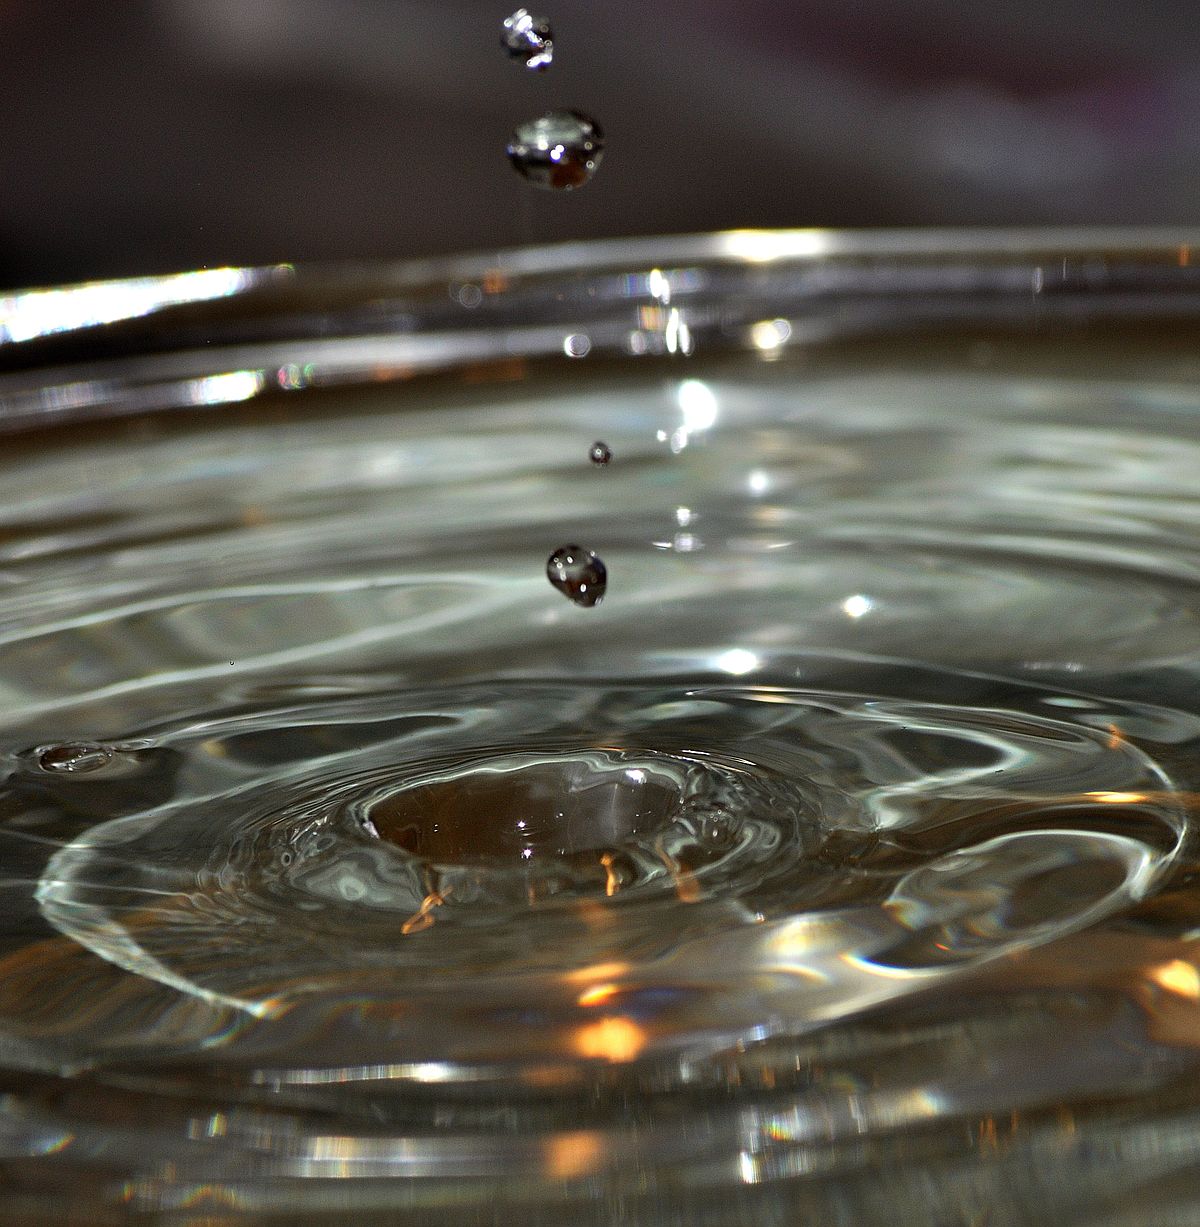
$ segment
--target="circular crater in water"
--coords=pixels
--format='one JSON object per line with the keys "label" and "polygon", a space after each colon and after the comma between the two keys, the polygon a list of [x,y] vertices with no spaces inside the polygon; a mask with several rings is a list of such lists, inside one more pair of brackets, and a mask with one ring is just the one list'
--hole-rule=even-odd
{"label": "circular crater in water", "polygon": [[[226,1011],[286,1023],[287,1046],[319,1033],[323,1060],[369,1063],[396,1053],[458,1067],[587,1059],[619,1061],[781,1031],[793,1032],[929,986],[1000,954],[1056,937],[1142,896],[1177,852],[1186,821],[1178,798],[1153,762],[1125,740],[1058,718],[771,687],[624,685],[577,687],[514,683],[343,700],[319,698],[149,731],[144,743],[171,749],[192,790],[187,806],[169,803],[92,827],[52,858],[36,892],[43,915],[60,931],[117,966],[206,1002],[223,1037],[217,1059],[238,1059]],[[104,1041],[126,1060],[152,1059],[153,1045],[116,1025]],[[607,1018],[617,1026],[607,1046],[586,1029]]]}

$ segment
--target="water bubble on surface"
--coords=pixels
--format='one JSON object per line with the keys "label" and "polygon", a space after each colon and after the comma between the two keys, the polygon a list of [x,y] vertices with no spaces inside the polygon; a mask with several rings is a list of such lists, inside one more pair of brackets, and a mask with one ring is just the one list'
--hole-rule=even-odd
{"label": "water bubble on surface", "polygon": [[533,15],[522,7],[504,20],[501,43],[511,58],[522,62],[526,68],[535,71],[543,71],[551,64],[553,57],[553,34],[548,19]]}
{"label": "water bubble on surface", "polygon": [[606,593],[607,571],[604,563],[595,553],[575,544],[568,544],[559,548],[552,553],[547,563],[547,576],[552,585],[576,604],[585,607],[592,607],[600,603]]}
{"label": "water bubble on surface", "polygon": [[602,441],[596,441],[589,450],[589,458],[593,464],[600,466],[604,466],[608,464],[612,457],[612,452],[608,445]]}
{"label": "water bubble on surface", "polygon": [[581,112],[568,110],[548,114],[520,125],[511,135],[506,152],[515,169],[534,186],[549,190],[572,190],[590,181],[602,158],[604,149],[604,135],[598,123]]}
{"label": "water bubble on surface", "polygon": [[111,763],[114,753],[113,748],[99,743],[81,742],[69,742],[43,747],[38,752],[37,761],[40,769],[49,773],[62,774],[70,773],[79,774],[97,771]]}

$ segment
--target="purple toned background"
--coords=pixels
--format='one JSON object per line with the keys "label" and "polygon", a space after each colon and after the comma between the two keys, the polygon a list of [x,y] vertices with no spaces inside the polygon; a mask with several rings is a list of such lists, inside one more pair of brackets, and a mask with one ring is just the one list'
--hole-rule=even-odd
{"label": "purple toned background", "polygon": [[[229,263],[411,255],[580,237],[678,232],[737,226],[973,224],[1192,221],[1200,192],[1200,22],[1192,3],[1012,0],[985,5],[962,0],[780,0],[550,0],[539,7],[555,24],[558,59],[549,73],[535,77],[506,60],[497,41],[505,4],[453,0],[0,0],[0,285],[13,286]],[[609,155],[592,185],[565,198],[536,193],[519,182],[502,156],[505,138],[516,122],[561,105],[588,110],[607,128]]]}

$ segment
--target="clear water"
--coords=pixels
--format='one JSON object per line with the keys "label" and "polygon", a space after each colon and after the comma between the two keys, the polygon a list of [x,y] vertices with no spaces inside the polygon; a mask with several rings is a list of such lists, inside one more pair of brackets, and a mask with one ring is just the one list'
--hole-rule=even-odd
{"label": "clear water", "polygon": [[531,185],[548,190],[569,191],[584,185],[592,178],[603,157],[605,145],[604,133],[596,121],[579,111],[567,110],[547,114],[519,125],[508,140],[506,152],[515,170]]}
{"label": "clear water", "polygon": [[517,10],[502,22],[501,44],[512,59],[516,60],[532,71],[544,71],[552,64],[554,54],[553,33],[548,20],[531,14],[523,8]]}
{"label": "clear water", "polygon": [[[1016,345],[962,358],[884,350],[849,362],[604,363],[513,383],[392,385],[174,419],[147,417],[10,442],[0,458],[1,1014],[5,1201],[13,1221],[863,1224],[1159,1224],[1192,1222],[1200,1201],[1200,967],[1191,816],[1196,792],[1200,387],[1179,363],[1160,376],[1082,346],[1047,361]],[[547,553],[585,539],[609,564],[605,602],[580,609],[546,584]],[[587,451],[599,431],[618,460],[597,471]]]}

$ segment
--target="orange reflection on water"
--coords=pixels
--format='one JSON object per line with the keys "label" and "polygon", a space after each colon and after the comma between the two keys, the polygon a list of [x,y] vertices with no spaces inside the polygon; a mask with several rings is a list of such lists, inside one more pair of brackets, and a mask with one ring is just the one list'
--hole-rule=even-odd
{"label": "orange reflection on water", "polygon": [[601,863],[604,868],[606,876],[605,890],[606,896],[611,897],[615,894],[619,886],[618,878],[612,867],[614,858],[611,853],[606,852],[600,856]]}
{"label": "orange reflection on water", "polygon": [[1182,959],[1173,959],[1147,970],[1146,978],[1175,995],[1194,1001],[1200,1000],[1200,973],[1194,964]]}
{"label": "orange reflection on water", "polygon": [[577,1000],[578,1005],[585,1007],[592,1007],[608,1001],[620,991],[619,986],[612,983],[594,985],[581,993]]}
{"label": "orange reflection on water", "polygon": [[647,1037],[643,1029],[629,1019],[618,1017],[609,1017],[580,1027],[575,1031],[573,1047],[580,1056],[591,1059],[603,1059],[615,1064],[633,1060],[645,1046]]}
{"label": "orange reflection on water", "polygon": [[401,933],[406,936],[423,930],[431,926],[434,922],[433,909],[445,902],[443,895],[437,892],[431,892],[424,897],[419,910],[408,919],[401,927]]}
{"label": "orange reflection on water", "polygon": [[545,1160],[547,1175],[554,1179],[568,1180],[591,1174],[596,1170],[603,1153],[603,1142],[600,1134],[588,1130],[554,1136],[548,1139]]}
{"label": "orange reflection on water", "polygon": [[566,973],[563,978],[567,983],[576,984],[588,984],[616,979],[628,973],[632,968],[631,964],[617,961],[589,965],[581,967]]}

